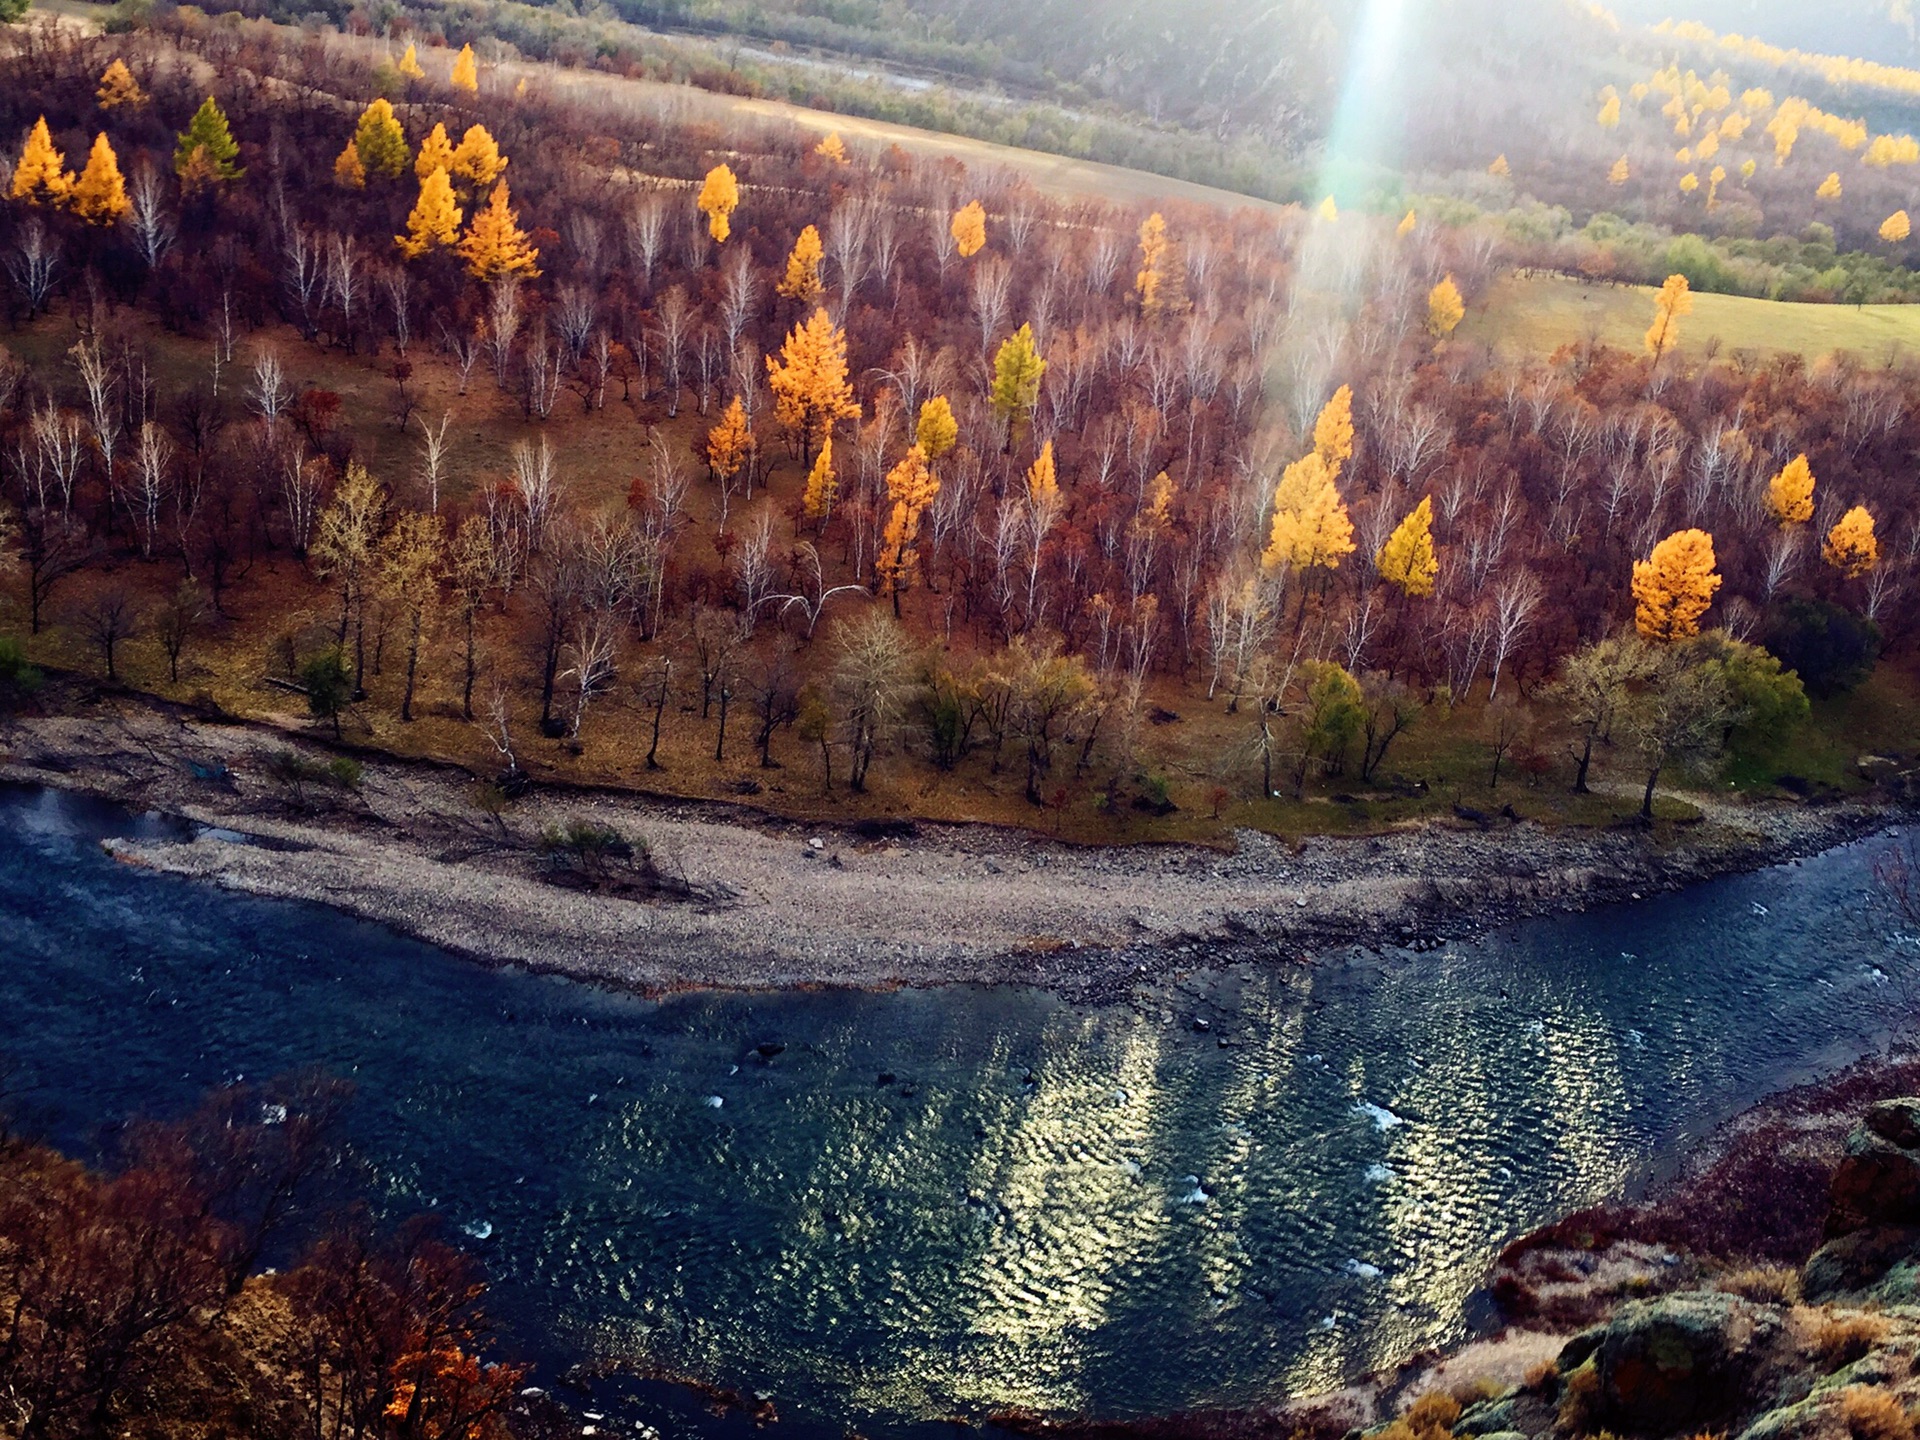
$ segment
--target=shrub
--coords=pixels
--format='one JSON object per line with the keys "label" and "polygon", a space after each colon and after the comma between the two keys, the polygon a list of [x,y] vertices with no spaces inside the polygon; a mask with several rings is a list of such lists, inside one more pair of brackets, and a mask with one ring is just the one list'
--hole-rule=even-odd
{"label": "shrub", "polygon": [[1881,653],[1884,639],[1875,623],[1828,602],[1798,596],[1772,608],[1767,615],[1762,643],[1784,666],[1798,673],[1809,694],[1826,699],[1852,690],[1868,678]]}
{"label": "shrub", "polygon": [[1885,1320],[1876,1316],[1856,1313],[1845,1316],[1827,1317],[1822,1323],[1811,1341],[1810,1350],[1827,1372],[1836,1371],[1859,1360],[1883,1341],[1890,1328]]}
{"label": "shrub", "polygon": [[27,661],[22,643],[17,637],[0,636],[0,709],[6,709],[18,704],[39,688],[43,679],[41,672]]}
{"label": "shrub", "polygon": [[603,879],[614,864],[632,864],[645,869],[649,858],[645,843],[634,844],[614,828],[575,816],[559,825],[546,827],[539,842],[539,852],[553,864],[592,880]]}
{"label": "shrub", "polygon": [[1431,1391],[1417,1398],[1401,1418],[1417,1437],[1443,1436],[1449,1433],[1461,1415],[1462,1405],[1450,1394],[1440,1391]]}
{"label": "shrub", "polygon": [[1915,1440],[1915,1427],[1912,1419],[1898,1399],[1886,1390],[1867,1386],[1850,1386],[1841,1391],[1839,1408],[1842,1420],[1853,1440]]}
{"label": "shrub", "polygon": [[1732,1272],[1719,1279],[1718,1288],[1725,1292],[1762,1303],[1793,1305],[1800,1301],[1800,1282],[1798,1271],[1779,1267],[1753,1267]]}

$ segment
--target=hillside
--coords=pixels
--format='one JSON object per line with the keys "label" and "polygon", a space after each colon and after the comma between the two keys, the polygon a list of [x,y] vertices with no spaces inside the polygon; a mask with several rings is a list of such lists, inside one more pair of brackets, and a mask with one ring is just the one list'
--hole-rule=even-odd
{"label": "hillside", "polygon": [[[1693,312],[1681,328],[1680,352],[1688,357],[1791,354],[1814,360],[1843,350],[1874,366],[1920,352],[1920,305],[1791,304],[1737,296],[1702,293],[1693,297]],[[1462,328],[1463,337],[1489,344],[1508,357],[1547,356],[1564,347],[1595,343],[1631,352],[1640,346],[1656,294],[1652,287],[1594,284],[1556,275],[1508,274],[1490,286]]]}

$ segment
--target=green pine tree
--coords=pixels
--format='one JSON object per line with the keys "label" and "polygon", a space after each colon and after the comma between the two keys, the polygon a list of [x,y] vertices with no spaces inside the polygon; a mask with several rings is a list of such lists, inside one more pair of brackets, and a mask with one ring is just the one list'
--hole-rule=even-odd
{"label": "green pine tree", "polygon": [[236,162],[240,148],[231,133],[226,116],[212,96],[208,97],[194,114],[187,130],[179,135],[174,161],[176,173],[184,179],[191,177],[228,181],[238,178],[243,172]]}
{"label": "green pine tree", "polygon": [[397,178],[409,167],[412,157],[401,126],[390,103],[384,98],[376,98],[365,110],[359,121],[355,138],[360,158],[369,176]]}

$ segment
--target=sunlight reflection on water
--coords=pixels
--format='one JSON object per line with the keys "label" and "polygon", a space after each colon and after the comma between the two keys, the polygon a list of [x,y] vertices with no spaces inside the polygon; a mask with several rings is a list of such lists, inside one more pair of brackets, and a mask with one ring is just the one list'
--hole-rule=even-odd
{"label": "sunlight reflection on water", "polygon": [[0,969],[0,1047],[44,1087],[69,1142],[128,1110],[179,1105],[207,1084],[318,1062],[357,1080],[356,1141],[396,1204],[434,1207],[475,1237],[516,1341],[558,1364],[587,1353],[633,1356],[727,1387],[768,1392],[799,1426],[881,1433],[917,1420],[1011,1408],[1133,1416],[1310,1390],[1460,1333],[1462,1304],[1506,1236],[1627,1184],[1678,1138],[1804,1070],[1861,1053],[1883,1019],[1871,968],[1891,962],[1867,894],[1874,843],[1628,908],[1546,922],[1424,954],[1355,952],[1313,968],[1195,975],[1135,1008],[1085,1010],[1009,989],[686,997],[657,1004],[518,973],[491,973],[310,907],[261,902],[117,867],[88,842],[120,824],[114,815],[27,793],[0,795],[0,910],[18,939]]}

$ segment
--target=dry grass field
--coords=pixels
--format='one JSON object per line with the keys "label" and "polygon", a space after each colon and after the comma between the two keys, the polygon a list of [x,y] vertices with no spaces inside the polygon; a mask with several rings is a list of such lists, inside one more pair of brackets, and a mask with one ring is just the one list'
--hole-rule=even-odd
{"label": "dry grass field", "polygon": [[[1680,354],[1695,360],[1714,352],[1723,358],[1796,352],[1813,360],[1843,350],[1871,364],[1884,363],[1891,355],[1920,353],[1920,306],[1882,305],[1793,304],[1717,294],[1695,293],[1693,314],[1681,322]],[[1488,344],[1505,356],[1547,355],[1565,346],[1595,341],[1637,353],[1653,314],[1653,288],[1592,283],[1561,276],[1517,273],[1504,275],[1471,305],[1459,336]]]}

